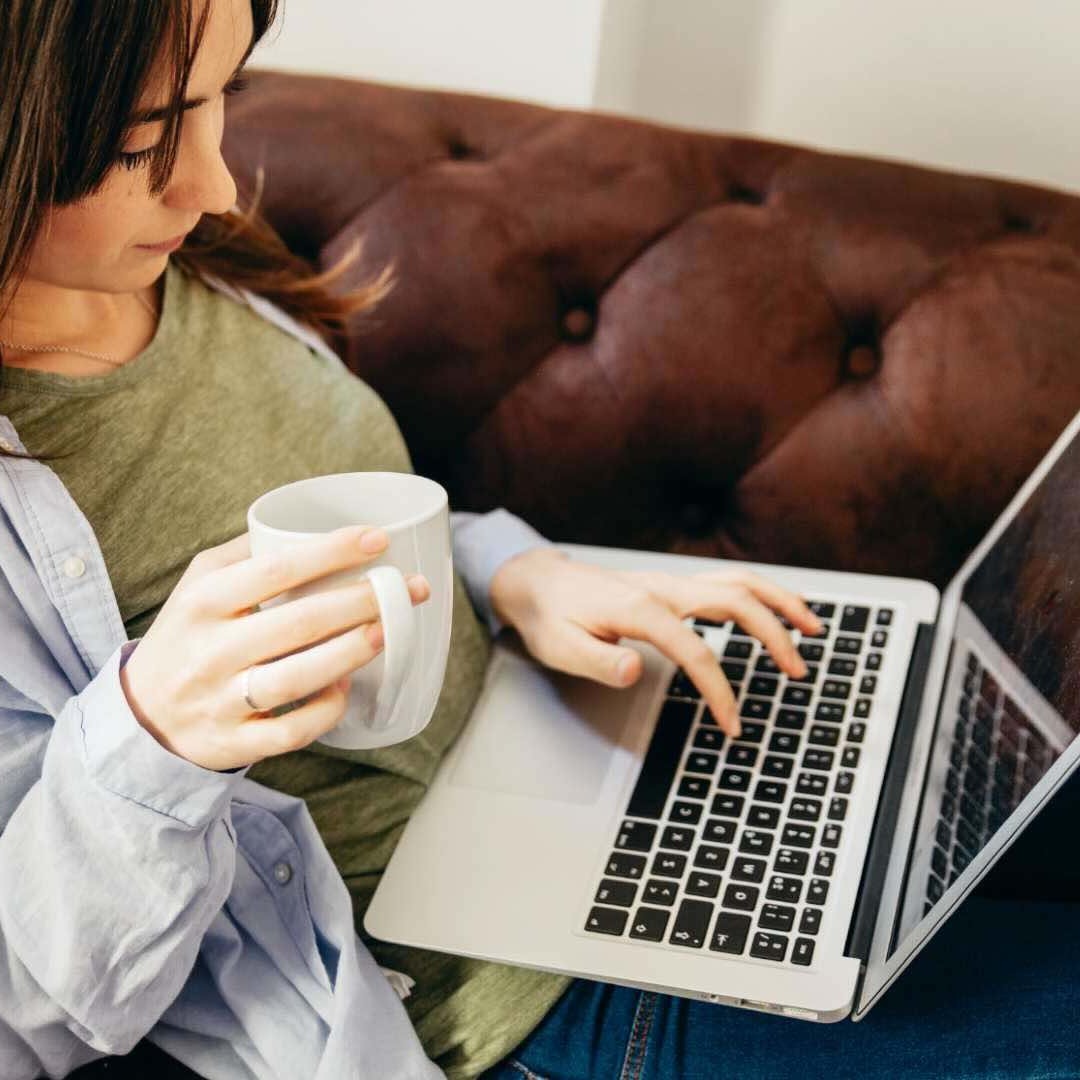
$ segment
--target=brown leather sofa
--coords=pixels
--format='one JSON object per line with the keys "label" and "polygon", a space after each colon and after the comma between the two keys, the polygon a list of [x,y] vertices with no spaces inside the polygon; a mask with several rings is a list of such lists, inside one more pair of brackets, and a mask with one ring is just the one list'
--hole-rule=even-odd
{"label": "brown leather sofa", "polygon": [[[359,281],[393,262],[397,285],[375,314],[359,322],[340,347],[350,366],[382,394],[399,420],[419,470],[444,482],[457,509],[510,508],[555,540],[660,549],[925,577],[942,586],[1080,405],[1080,198],[1029,186],[477,97],[266,73],[230,104],[225,153],[244,187],[264,168],[264,209],[292,248],[327,266],[363,236]],[[145,1043],[132,1055],[79,1070],[79,1077],[189,1076]]]}

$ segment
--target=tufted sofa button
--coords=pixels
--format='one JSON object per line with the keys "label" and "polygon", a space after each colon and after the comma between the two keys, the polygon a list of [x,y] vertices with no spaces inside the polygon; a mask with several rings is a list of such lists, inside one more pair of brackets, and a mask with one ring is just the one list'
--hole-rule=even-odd
{"label": "tufted sofa button", "polygon": [[852,348],[848,353],[846,359],[846,371],[852,378],[865,379],[875,374],[880,366],[880,357],[876,350],[867,345],[860,345]]}
{"label": "tufted sofa button", "polygon": [[562,333],[565,338],[572,341],[585,341],[593,335],[595,328],[595,315],[585,307],[580,306],[567,310],[562,319]]}

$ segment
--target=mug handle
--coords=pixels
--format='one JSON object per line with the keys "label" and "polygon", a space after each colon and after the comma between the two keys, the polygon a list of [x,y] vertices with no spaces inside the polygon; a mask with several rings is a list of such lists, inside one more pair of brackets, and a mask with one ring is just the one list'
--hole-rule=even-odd
{"label": "mug handle", "polygon": [[383,627],[384,645],[383,649],[384,665],[383,678],[376,697],[374,713],[364,724],[371,731],[385,731],[390,727],[409,668],[416,634],[416,615],[404,576],[397,566],[385,565],[371,568],[366,574],[376,598]]}

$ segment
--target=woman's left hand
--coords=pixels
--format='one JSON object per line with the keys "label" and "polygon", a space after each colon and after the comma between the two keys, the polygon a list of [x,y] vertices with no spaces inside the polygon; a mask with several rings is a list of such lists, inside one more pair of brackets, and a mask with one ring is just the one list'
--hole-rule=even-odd
{"label": "woman's left hand", "polygon": [[493,610],[502,621],[517,630],[529,652],[548,667],[617,687],[631,687],[643,672],[641,653],[618,644],[623,637],[648,642],[686,671],[725,732],[737,737],[740,727],[734,695],[713,652],[684,620],[691,615],[722,622],[730,619],[762,641],[782,671],[797,678],[806,674],[805,664],[775,611],[809,636],[820,632],[820,622],[800,597],[749,571],[738,570],[682,576],[658,572],[611,571],[572,559],[553,548],[537,548],[510,559],[495,573],[490,587]]}

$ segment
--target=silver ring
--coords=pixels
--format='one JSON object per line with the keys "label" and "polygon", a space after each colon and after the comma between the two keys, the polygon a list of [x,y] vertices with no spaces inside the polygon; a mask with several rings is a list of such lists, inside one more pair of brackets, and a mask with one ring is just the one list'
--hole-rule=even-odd
{"label": "silver ring", "polygon": [[243,695],[246,703],[253,712],[261,712],[266,710],[254,702],[251,695],[250,680],[253,669],[253,667],[249,667],[242,672],[242,683]]}

